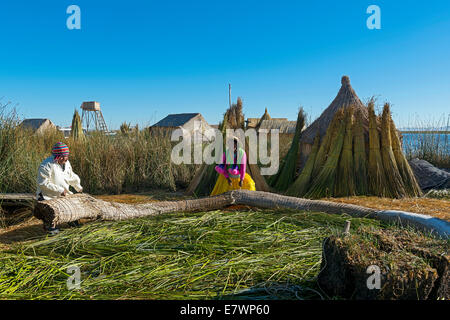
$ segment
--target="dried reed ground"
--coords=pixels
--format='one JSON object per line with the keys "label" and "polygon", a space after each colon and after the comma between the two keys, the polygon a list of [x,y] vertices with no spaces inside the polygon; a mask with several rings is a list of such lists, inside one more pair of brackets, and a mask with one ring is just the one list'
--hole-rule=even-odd
{"label": "dried reed ground", "polygon": [[[320,268],[322,238],[341,231],[346,220],[351,219],[353,233],[362,225],[377,228],[383,225],[378,221],[312,212],[298,212],[287,210],[260,210],[240,206],[219,211],[179,214],[168,214],[157,217],[116,222],[94,222],[86,224],[79,228],[68,228],[54,238],[47,238],[42,229],[41,222],[32,217],[18,225],[0,230],[0,298],[83,299],[207,299],[211,298],[292,299],[304,298],[311,299],[323,298],[323,294],[317,286],[315,280]],[[174,199],[180,199],[180,194],[160,192],[132,195],[98,196],[105,200],[133,203]],[[384,203],[391,209],[404,209],[403,200],[382,199],[374,197],[354,197],[328,200],[352,202],[369,206]],[[84,280],[81,291],[66,291],[65,284],[67,267],[74,264],[81,265]],[[437,206],[449,208],[448,201],[429,199],[414,199],[416,212],[429,213]]]}

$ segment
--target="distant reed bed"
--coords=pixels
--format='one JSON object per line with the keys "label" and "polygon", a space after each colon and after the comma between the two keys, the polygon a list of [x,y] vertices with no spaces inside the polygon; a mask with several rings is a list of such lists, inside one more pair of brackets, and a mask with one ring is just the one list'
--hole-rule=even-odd
{"label": "distant reed bed", "polygon": [[74,170],[80,177],[85,191],[94,194],[132,192],[153,188],[160,188],[174,190],[180,187],[186,187],[195,172],[196,166],[183,164],[175,165],[170,160],[172,145],[169,135],[161,131],[136,130],[126,133],[119,133],[115,136],[109,136],[98,133],[91,134],[83,140],[65,139],[60,131],[54,130],[47,130],[44,134],[38,135],[20,126],[21,122],[15,112],[2,107],[0,111],[0,192],[36,192],[36,178],[38,167],[42,160],[51,155],[51,146],[58,141],[64,141],[70,148],[70,161]]}
{"label": "distant reed bed", "polygon": [[414,125],[414,130],[402,129],[403,145],[403,149],[408,159],[419,158],[427,161],[440,168],[450,168],[450,114],[442,117],[436,121],[431,121],[421,120],[417,118]]}

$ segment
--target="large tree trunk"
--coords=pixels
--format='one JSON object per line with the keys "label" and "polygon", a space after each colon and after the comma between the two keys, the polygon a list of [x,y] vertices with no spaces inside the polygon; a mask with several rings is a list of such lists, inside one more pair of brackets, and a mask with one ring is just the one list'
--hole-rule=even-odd
{"label": "large tree trunk", "polygon": [[450,223],[440,219],[420,214],[392,210],[382,211],[355,205],[316,200],[311,200],[281,195],[262,191],[234,190],[217,196],[186,200],[172,201],[165,201],[136,205],[108,202],[96,199],[86,194],[77,194],[39,202],[35,206],[35,216],[48,225],[61,223],[84,219],[121,220],[149,216],[171,212],[182,212],[215,210],[234,204],[274,209],[283,208],[339,214],[345,213],[351,216],[371,218],[413,226],[419,229],[435,233],[444,238],[448,238],[450,234]]}

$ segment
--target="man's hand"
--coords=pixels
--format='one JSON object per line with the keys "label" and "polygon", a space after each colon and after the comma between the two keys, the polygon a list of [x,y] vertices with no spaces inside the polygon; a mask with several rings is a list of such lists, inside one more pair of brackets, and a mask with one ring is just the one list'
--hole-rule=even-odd
{"label": "man's hand", "polygon": [[232,185],[232,181],[230,177],[228,177],[227,180],[229,185],[231,186]]}
{"label": "man's hand", "polygon": [[242,187],[243,185],[243,180],[240,180],[239,182],[239,186]]}
{"label": "man's hand", "polygon": [[67,195],[67,191],[65,189],[61,194],[61,196],[66,196]]}

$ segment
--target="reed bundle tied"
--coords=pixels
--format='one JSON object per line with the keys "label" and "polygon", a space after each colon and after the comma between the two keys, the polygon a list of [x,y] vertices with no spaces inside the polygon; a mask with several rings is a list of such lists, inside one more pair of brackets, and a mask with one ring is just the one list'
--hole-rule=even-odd
{"label": "reed bundle tied", "polygon": [[73,140],[83,141],[85,140],[85,136],[82,127],[82,123],[79,114],[77,110],[75,110],[72,121],[70,136]]}
{"label": "reed bundle tied", "polygon": [[304,196],[308,198],[319,198],[332,196],[334,192],[337,175],[338,164],[344,141],[346,124],[344,117],[344,109],[342,108],[337,111],[334,119],[335,125],[329,127],[326,135],[331,136],[330,149],[325,164],[318,174],[314,179],[310,189]]}
{"label": "reed bundle tied", "polygon": [[275,189],[280,191],[284,191],[291,185],[294,180],[296,171],[296,167],[299,156],[299,143],[301,138],[302,130],[304,126],[306,117],[303,108],[300,108],[298,114],[294,137],[292,143],[288,152],[283,162],[282,166],[277,175],[272,181]]}
{"label": "reed bundle tied", "polygon": [[322,139],[316,158],[313,169],[312,176],[317,176],[321,170],[326,161],[328,153],[330,148],[333,135],[338,124],[338,119],[335,115],[329,125],[324,137]]}
{"label": "reed bundle tied", "polygon": [[292,185],[287,189],[287,195],[299,197],[302,197],[307,191],[311,181],[313,167],[315,163],[320,141],[320,136],[318,132],[315,138],[313,146],[309,155],[306,163],[300,174]]}
{"label": "reed bundle tied", "polygon": [[351,106],[346,109],[345,116],[345,122],[346,124],[344,141],[342,151],[340,156],[335,194],[337,196],[351,196],[355,195],[355,180],[354,175],[353,152],[353,137],[352,133],[353,121],[354,108]]}
{"label": "reed bundle tied", "polygon": [[388,103],[386,103],[383,108],[381,128],[381,152],[386,179],[387,184],[386,186],[390,191],[391,196],[396,198],[400,198],[406,196],[406,194],[402,178],[398,169],[395,157],[392,149],[392,145],[390,129],[391,116],[390,113],[390,107]]}
{"label": "reed bundle tied", "polygon": [[354,151],[353,155],[354,159],[354,169],[355,187],[355,191],[356,195],[368,195],[367,172],[367,168],[366,164],[367,160],[364,132],[361,112],[356,112],[355,116],[355,120],[353,134]]}
{"label": "reed bundle tied", "polygon": [[412,170],[406,158],[401,149],[401,145],[397,130],[393,121],[391,117],[390,122],[390,132],[392,143],[392,148],[393,152],[397,165],[399,171],[402,177],[406,193],[412,197],[419,197],[423,195]]}
{"label": "reed bundle tied", "polygon": [[380,150],[380,139],[379,135],[377,122],[377,118],[374,111],[374,103],[371,101],[368,106],[369,116],[369,164],[368,171],[369,189],[369,193],[376,196],[391,197],[387,184],[382,158]]}

